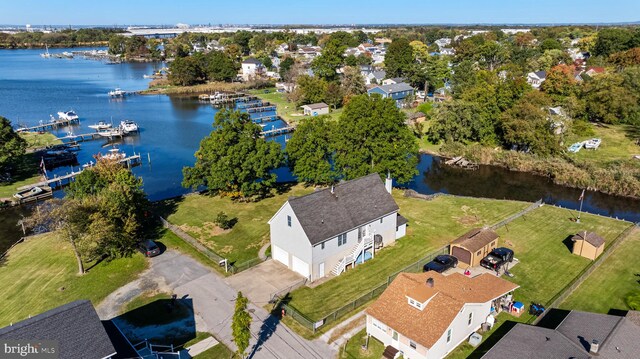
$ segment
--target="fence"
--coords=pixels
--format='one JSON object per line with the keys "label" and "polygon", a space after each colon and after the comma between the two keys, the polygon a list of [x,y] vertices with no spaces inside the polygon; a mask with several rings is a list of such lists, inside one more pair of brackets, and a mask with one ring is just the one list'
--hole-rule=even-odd
{"label": "fence", "polygon": [[[405,272],[421,272],[424,264],[432,260],[435,256],[449,253],[449,245],[442,247],[410,265],[388,276],[386,282],[382,283],[368,292],[349,303],[345,305],[319,320],[314,321],[309,318],[292,306],[283,302],[279,303],[288,315],[304,327],[314,332],[323,327],[340,319],[344,316],[354,311],[381,295],[396,277],[399,274]],[[282,300],[286,294],[280,297]]]}
{"label": "fence", "polygon": [[543,199],[540,199],[523,210],[499,222],[495,224],[490,227],[493,231],[499,228],[504,226],[514,220],[524,215],[529,212],[542,206],[543,204]]}
{"label": "fence", "polygon": [[[606,260],[611,254],[632,232],[640,227],[640,222],[630,226],[612,241],[612,242],[596,260],[592,262],[586,267],[566,286],[551,299],[545,308],[554,308],[561,304],[573,291],[579,287],[581,283]],[[546,311],[538,317],[534,317],[528,321],[533,323],[534,325],[538,323],[548,311]]]}

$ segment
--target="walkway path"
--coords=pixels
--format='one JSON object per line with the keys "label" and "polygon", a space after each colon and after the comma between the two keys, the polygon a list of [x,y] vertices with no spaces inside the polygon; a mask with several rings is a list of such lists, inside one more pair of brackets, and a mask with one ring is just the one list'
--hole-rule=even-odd
{"label": "walkway path", "polygon": [[267,260],[266,251],[270,246],[270,243],[267,243],[260,249],[258,254],[260,259],[263,261]]}
{"label": "walkway path", "polygon": [[[172,291],[180,297],[186,296],[193,300],[197,331],[208,331],[232,350],[236,350],[235,344],[232,340],[231,323],[237,291],[226,283],[222,277],[190,257],[174,251],[168,250],[161,255],[151,259],[151,268],[140,275],[139,279],[122,287],[107,297],[97,308],[101,319],[109,319],[120,314],[123,305],[146,289],[154,287]],[[314,359],[335,358],[336,352],[332,347],[319,340],[309,341],[301,337],[279,322],[279,318],[271,315],[264,309],[250,302],[249,307],[253,320],[251,326],[252,338],[249,349],[250,358],[287,358]]]}

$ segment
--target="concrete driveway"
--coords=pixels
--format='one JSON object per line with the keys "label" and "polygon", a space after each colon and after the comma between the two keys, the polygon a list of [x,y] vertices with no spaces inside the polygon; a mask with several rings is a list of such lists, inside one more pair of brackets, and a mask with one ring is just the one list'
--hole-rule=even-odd
{"label": "concrete driveway", "polygon": [[296,285],[301,285],[304,281],[304,277],[290,270],[282,264],[274,260],[270,259],[256,266],[227,278],[226,281],[230,286],[241,292],[257,305],[262,306],[268,303],[273,293],[281,291]]}

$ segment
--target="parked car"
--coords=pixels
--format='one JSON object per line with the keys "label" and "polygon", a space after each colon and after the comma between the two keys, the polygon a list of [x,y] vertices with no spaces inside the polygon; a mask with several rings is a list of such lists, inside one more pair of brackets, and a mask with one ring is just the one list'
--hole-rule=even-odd
{"label": "parked car", "polygon": [[455,256],[449,255],[439,255],[430,262],[424,265],[423,270],[425,272],[430,271],[434,271],[438,273],[442,273],[448,269],[457,267],[458,260]]}
{"label": "parked car", "polygon": [[153,257],[158,255],[161,254],[160,248],[158,246],[153,240],[148,239],[140,242],[139,246],[139,250],[147,257]]}
{"label": "parked car", "polygon": [[492,250],[486,257],[481,260],[480,265],[485,268],[498,271],[501,267],[507,263],[512,262],[514,257],[514,253],[511,249],[503,247],[499,247]]}

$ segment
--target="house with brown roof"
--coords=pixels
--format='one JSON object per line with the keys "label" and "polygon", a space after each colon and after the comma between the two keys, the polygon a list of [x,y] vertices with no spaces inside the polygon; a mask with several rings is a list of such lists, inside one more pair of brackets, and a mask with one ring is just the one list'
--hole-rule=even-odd
{"label": "house with brown roof", "polygon": [[464,268],[478,266],[481,260],[493,250],[497,247],[499,235],[491,229],[474,228],[453,241],[450,246],[450,254],[456,257],[459,261],[458,265]]}
{"label": "house with brown roof", "polygon": [[519,286],[511,282],[486,273],[472,278],[456,273],[447,276],[433,272],[423,273],[400,273],[377,301],[366,310],[367,319],[366,324],[367,333],[387,346],[387,353],[401,352],[405,359],[422,359],[443,358],[482,326],[506,298]]}
{"label": "house with brown roof", "polygon": [[593,232],[581,231],[572,237],[571,240],[573,242],[573,246],[572,253],[582,256],[589,259],[594,260],[604,251],[605,240],[597,234]]}

